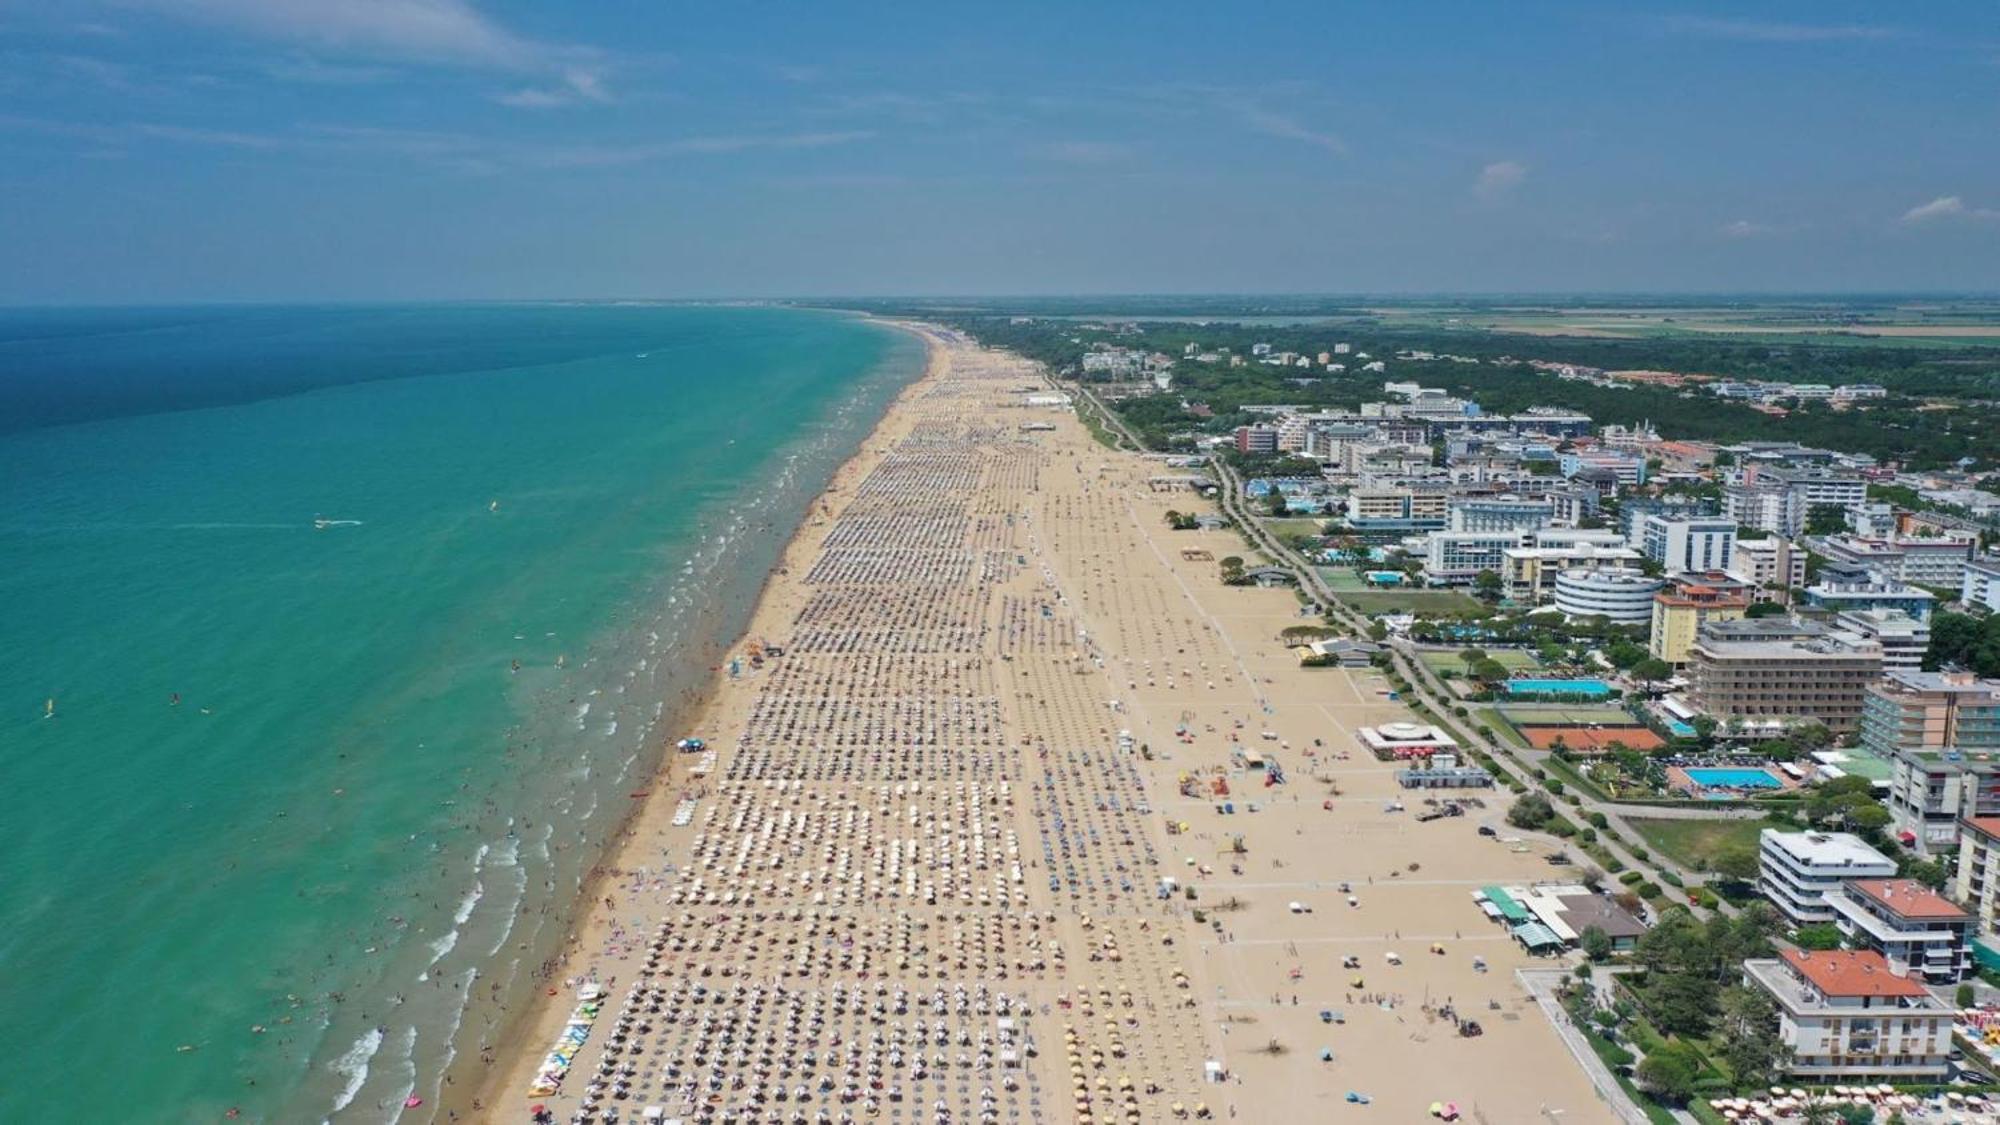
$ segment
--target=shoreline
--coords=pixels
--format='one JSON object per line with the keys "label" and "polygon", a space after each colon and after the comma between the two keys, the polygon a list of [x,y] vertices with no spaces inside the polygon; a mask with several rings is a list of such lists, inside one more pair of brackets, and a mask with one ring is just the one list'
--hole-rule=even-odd
{"label": "shoreline", "polygon": [[730,683],[725,660],[757,635],[772,609],[773,587],[797,568],[810,530],[831,518],[825,510],[831,495],[852,492],[850,478],[866,475],[859,467],[864,458],[885,453],[875,447],[912,394],[937,375],[944,359],[940,343],[927,326],[858,313],[861,320],[915,337],[926,347],[922,370],[899,390],[850,455],[834,469],[825,488],[812,499],[759,586],[743,631],[717,648],[725,662],[703,677],[679,710],[677,734],[664,735],[659,766],[649,777],[633,779],[649,796],[634,802],[606,838],[599,859],[589,870],[570,903],[561,941],[552,957],[555,976],[544,977],[536,967],[524,974],[539,987],[531,1005],[509,1013],[494,1041],[459,1056],[445,1072],[431,1120],[491,1114],[512,1094],[524,1089],[547,1045],[546,1038],[561,1026],[551,1017],[571,1006],[567,993],[546,983],[567,970],[576,954],[607,935],[612,923],[603,917],[608,889],[629,870],[624,861],[646,825],[669,818],[686,776],[677,776],[676,766],[682,757],[673,746],[681,737],[706,737],[718,717],[718,704]]}

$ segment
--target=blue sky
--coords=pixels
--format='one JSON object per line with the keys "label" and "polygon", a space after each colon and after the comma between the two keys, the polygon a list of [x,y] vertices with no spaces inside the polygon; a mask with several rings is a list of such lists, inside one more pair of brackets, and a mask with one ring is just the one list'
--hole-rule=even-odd
{"label": "blue sky", "polygon": [[1981,3],[1737,5],[1482,4],[702,4],[656,0],[0,0],[0,300],[5,303],[404,298],[1164,292],[1689,291],[2000,290],[2000,6]]}

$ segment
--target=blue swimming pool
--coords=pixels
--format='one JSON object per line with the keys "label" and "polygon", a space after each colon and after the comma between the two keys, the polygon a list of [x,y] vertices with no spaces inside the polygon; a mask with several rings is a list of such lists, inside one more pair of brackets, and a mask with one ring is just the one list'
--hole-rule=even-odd
{"label": "blue swimming pool", "polygon": [[1686,768],[1685,772],[1691,780],[1704,787],[1714,788],[1761,789],[1773,789],[1782,788],[1782,783],[1767,770],[1751,768]]}
{"label": "blue swimming pool", "polygon": [[1600,679],[1562,679],[1517,678],[1508,680],[1509,693],[1523,695],[1569,695],[1598,698],[1609,695],[1612,689],[1609,684]]}
{"label": "blue swimming pool", "polygon": [[1666,724],[1670,732],[1677,737],[1690,738],[1694,737],[1699,733],[1694,726],[1678,720],[1670,720]]}

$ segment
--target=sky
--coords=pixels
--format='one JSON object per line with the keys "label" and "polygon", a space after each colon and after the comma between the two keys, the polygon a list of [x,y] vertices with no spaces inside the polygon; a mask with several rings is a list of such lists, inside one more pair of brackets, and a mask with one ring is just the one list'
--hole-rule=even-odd
{"label": "sky", "polygon": [[1913,4],[1299,3],[697,3],[650,0],[0,0],[0,304],[399,299],[1209,293],[2000,291],[2000,6],[1986,0]]}

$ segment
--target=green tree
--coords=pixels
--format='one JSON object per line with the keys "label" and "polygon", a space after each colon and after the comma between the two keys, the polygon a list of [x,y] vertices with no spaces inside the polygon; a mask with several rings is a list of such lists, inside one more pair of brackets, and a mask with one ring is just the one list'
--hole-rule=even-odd
{"label": "green tree", "polygon": [[1591,962],[1602,962],[1610,958],[1613,952],[1613,941],[1601,927],[1593,925],[1586,927],[1579,936],[1579,945]]}
{"label": "green tree", "polygon": [[1500,575],[1489,569],[1482,569],[1473,577],[1473,591],[1481,598],[1489,600],[1498,600],[1502,593],[1503,585]]}
{"label": "green tree", "polygon": [[1755,602],[1745,610],[1745,617],[1752,619],[1758,619],[1770,617],[1783,616],[1789,612],[1788,607],[1776,602]]}
{"label": "green tree", "polygon": [[1835,950],[1841,946],[1841,936],[1838,928],[1831,923],[1815,923],[1799,927],[1793,936],[1794,943],[1802,949],[1811,950]]}
{"label": "green tree", "polygon": [[1620,639],[1606,646],[1604,650],[1604,656],[1614,667],[1623,670],[1632,668],[1641,662],[1648,659],[1650,655],[1645,647],[1627,639]]}
{"label": "green tree", "polygon": [[1738,1089],[1759,1090],[1781,1076],[1791,1054],[1780,1037],[1779,1020],[1775,1005],[1769,994],[1760,989],[1733,986],[1723,991],[1719,1005],[1721,1016],[1718,1026],[1723,1034],[1722,1058],[1733,1075]]}
{"label": "green tree", "polygon": [[1673,667],[1665,661],[1658,658],[1650,656],[1637,662],[1628,670],[1630,675],[1641,683],[1649,686],[1654,683],[1673,678]]}
{"label": "green tree", "polygon": [[1804,526],[1805,535],[1834,535],[1842,533],[1847,530],[1846,516],[1844,507],[1836,504],[1822,504],[1810,506]]}
{"label": "green tree", "polygon": [[1901,874],[1934,890],[1941,890],[1953,873],[1951,868],[1941,861],[1936,859],[1907,856],[1903,858]]}
{"label": "green tree", "polygon": [[1692,1048],[1680,1043],[1668,1042],[1658,1046],[1641,1060],[1635,1072],[1639,1087],[1662,1101],[1675,1105],[1685,1104],[1692,1095],[1699,1068],[1698,1060]]}
{"label": "green tree", "polygon": [[1738,845],[1721,849],[1709,861],[1708,866],[1710,871],[1734,882],[1743,883],[1754,881],[1759,874],[1760,860],[1755,850],[1747,846]]}
{"label": "green tree", "polygon": [[1707,1033],[1715,1015],[1714,1007],[1718,990],[1717,984],[1705,976],[1690,972],[1668,974],[1649,982],[1646,991],[1647,1008],[1660,1030],[1667,1033],[1699,1037]]}
{"label": "green tree", "polygon": [[1818,824],[1836,824],[1844,830],[1878,830],[1890,822],[1889,812],[1873,797],[1871,783],[1865,778],[1849,776],[1824,783],[1814,789],[1806,804],[1805,812],[1809,819]]}
{"label": "green tree", "polygon": [[1551,822],[1556,814],[1548,796],[1539,792],[1529,792],[1518,798],[1507,812],[1507,823],[1522,829],[1535,830],[1542,828]]}

